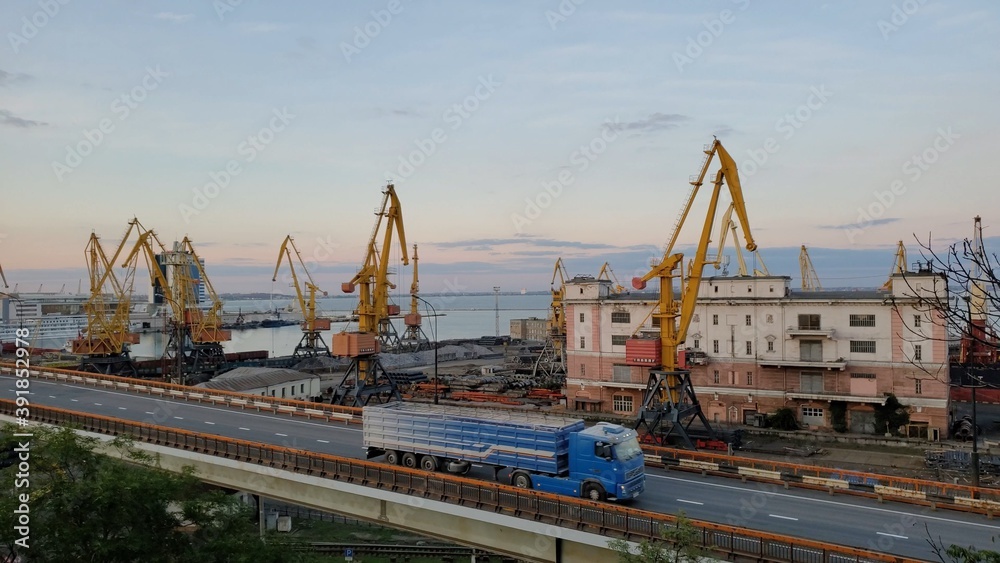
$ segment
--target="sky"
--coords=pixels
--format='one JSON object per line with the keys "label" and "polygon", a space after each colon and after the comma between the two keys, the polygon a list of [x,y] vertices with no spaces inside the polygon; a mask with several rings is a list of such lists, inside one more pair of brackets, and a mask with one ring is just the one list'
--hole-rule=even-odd
{"label": "sky", "polygon": [[[85,246],[92,232],[112,251],[134,216],[166,241],[190,237],[218,292],[288,292],[287,280],[270,281],[281,241],[291,233],[319,286],[333,293],[361,265],[385,184],[393,181],[401,203],[407,245],[419,244],[421,291],[433,293],[549,288],[556,258],[562,257],[569,274],[595,274],[606,260],[625,284],[661,255],[704,157],[703,147],[717,137],[737,162],[752,234],[771,273],[799,278],[799,246],[806,245],[824,287],[876,287],[886,280],[900,239],[919,260],[918,240],[939,249],[972,235],[972,217],[980,213],[988,248],[996,248],[1000,196],[990,175],[1000,122],[1000,7],[989,1],[766,2],[758,0],[604,3],[583,0],[487,2],[380,0],[372,2],[144,1],[13,0],[0,4],[0,265],[19,290],[86,290]],[[703,188],[678,236],[689,255],[702,230],[710,190]],[[397,247],[392,253],[401,288],[410,284]]]}

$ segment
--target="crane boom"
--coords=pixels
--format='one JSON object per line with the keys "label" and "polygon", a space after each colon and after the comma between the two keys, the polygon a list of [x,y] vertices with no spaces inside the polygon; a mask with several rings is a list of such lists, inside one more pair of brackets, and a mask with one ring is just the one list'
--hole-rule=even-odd
{"label": "crane boom", "polygon": [[822,286],[805,245],[801,245],[799,260],[800,264],[800,268],[802,289],[807,291],[816,290],[822,290]]}
{"label": "crane boom", "polygon": [[882,286],[882,290],[892,290],[893,284],[892,275],[905,274],[907,270],[907,255],[905,246],[902,240],[900,240],[897,246],[897,250],[893,264],[886,282]]}
{"label": "crane boom", "polygon": [[3,272],[2,266],[0,266],[0,280],[2,280],[4,288],[8,288],[9,287],[5,276]]}
{"label": "crane boom", "polygon": [[[296,347],[293,356],[301,356],[328,355],[329,350],[322,338],[321,331],[330,329],[331,323],[329,319],[318,318],[316,311],[316,299],[317,293],[327,296],[326,292],[319,289],[305,265],[291,235],[287,235],[280,247],[272,281],[276,281],[283,258],[287,260],[288,267],[292,277],[292,284],[295,290],[298,304],[303,316],[302,330],[304,335]],[[305,275],[305,295],[296,272],[296,261]],[[292,254],[294,250],[294,259]]]}

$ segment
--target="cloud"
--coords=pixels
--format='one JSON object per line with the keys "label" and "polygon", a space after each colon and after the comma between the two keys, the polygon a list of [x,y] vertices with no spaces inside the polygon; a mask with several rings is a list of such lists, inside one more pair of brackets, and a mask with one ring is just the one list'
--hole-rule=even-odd
{"label": "cloud", "polygon": [[11,73],[0,69],[0,87],[6,86],[18,82],[30,80],[33,76],[23,73]]}
{"label": "cloud", "polygon": [[493,246],[514,245],[525,245],[542,247],[565,248],[594,249],[617,249],[622,247],[603,243],[590,243],[575,241],[567,241],[552,239],[518,237],[513,238],[473,239],[430,243],[441,248],[462,248],[468,250],[493,250]]}
{"label": "cloud", "polygon": [[712,132],[712,135],[716,137],[720,137],[734,133],[735,131],[733,128],[725,125],[718,125],[715,131]]}
{"label": "cloud", "polygon": [[194,18],[194,14],[180,14],[172,12],[160,12],[154,15],[155,19],[170,21],[174,23],[181,23],[188,20]]}
{"label": "cloud", "polygon": [[[243,22],[237,25],[238,29],[244,33],[253,34],[260,34],[273,32],[288,29],[288,25],[265,22]],[[301,46],[301,40],[299,42]]]}
{"label": "cloud", "polygon": [[677,127],[682,123],[690,121],[689,117],[678,114],[666,114],[658,112],[649,115],[647,118],[629,122],[611,123],[604,124],[609,130],[617,132],[635,132],[639,134],[653,133],[658,131],[672,129]]}
{"label": "cloud", "polygon": [[48,123],[25,119],[14,115],[9,111],[0,109],[0,125],[7,125],[20,128],[29,128],[49,125]]}
{"label": "cloud", "polygon": [[855,222],[836,225],[817,225],[817,228],[831,230],[864,228],[889,224],[899,221],[899,218],[876,218],[866,222],[862,226]]}

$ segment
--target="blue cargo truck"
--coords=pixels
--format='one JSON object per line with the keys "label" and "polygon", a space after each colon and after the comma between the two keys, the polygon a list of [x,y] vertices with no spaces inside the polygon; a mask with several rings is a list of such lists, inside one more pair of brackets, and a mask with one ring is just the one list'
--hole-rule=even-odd
{"label": "blue cargo truck", "polygon": [[363,442],[369,459],[383,455],[385,463],[426,470],[466,474],[473,464],[493,468],[495,480],[503,470],[510,469],[510,483],[517,487],[599,500],[624,500],[636,498],[644,489],[644,459],[634,431],[615,424],[601,423],[588,428],[582,420],[524,411],[509,411],[416,403],[392,402],[363,407]]}

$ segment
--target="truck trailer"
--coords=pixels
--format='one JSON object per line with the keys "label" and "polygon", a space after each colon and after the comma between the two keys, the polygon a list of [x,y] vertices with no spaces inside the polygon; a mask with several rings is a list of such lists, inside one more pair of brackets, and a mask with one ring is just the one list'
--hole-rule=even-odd
{"label": "truck trailer", "polygon": [[586,498],[593,500],[630,500],[644,491],[644,458],[634,430],[603,422],[588,428],[582,420],[539,413],[402,402],[391,402],[363,407],[363,441],[368,459],[383,456],[386,463],[410,468],[466,474],[474,464],[492,468],[495,480],[503,470],[510,469],[509,483],[517,487]]}

